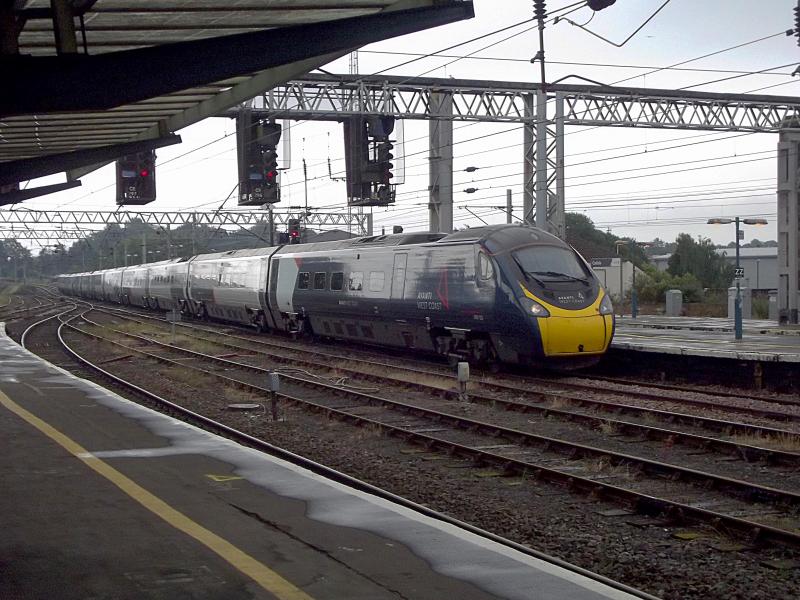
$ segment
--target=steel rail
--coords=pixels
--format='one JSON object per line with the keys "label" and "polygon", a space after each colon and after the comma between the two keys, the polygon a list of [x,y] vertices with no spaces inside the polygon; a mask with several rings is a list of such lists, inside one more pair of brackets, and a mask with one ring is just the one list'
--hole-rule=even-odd
{"label": "steel rail", "polygon": [[800,400],[789,398],[764,396],[749,394],[744,395],[733,392],[721,390],[707,391],[702,389],[657,382],[651,382],[640,380],[632,380],[616,378],[608,376],[576,374],[575,378],[596,380],[619,385],[632,386],[643,386],[668,391],[684,393],[695,393],[716,396],[722,398],[728,398],[737,399],[790,406],[800,406]]}
{"label": "steel rail", "polygon": [[[731,441],[633,422],[595,416],[553,407],[540,406],[524,402],[493,397],[470,392],[469,401],[478,404],[503,407],[505,410],[556,416],[563,419],[599,427],[603,424],[611,424],[622,432],[632,432],[650,438],[683,442],[700,448],[711,449],[737,455],[747,460],[764,459],[794,466],[800,464],[800,453],[786,451]],[[479,382],[483,385],[495,387],[505,392],[511,391],[537,397],[542,401],[563,400],[581,403],[617,412],[621,411],[656,416],[666,421],[693,425],[727,433],[735,432],[758,436],[767,436],[800,441],[800,433],[762,426],[671,412],[587,399],[555,392],[546,393],[495,383]],[[370,380],[398,380],[388,374],[376,375],[343,365],[320,362],[294,356],[278,355],[194,334],[194,338],[232,349],[263,354],[278,362],[297,364],[345,372]],[[214,334],[292,352],[303,352],[341,361],[341,356],[312,350],[291,348],[220,332]],[[365,364],[383,369],[453,379],[452,375],[380,362],[357,359]],[[458,399],[458,392],[403,378],[400,383],[405,386],[443,394],[451,398]],[[181,323],[184,327],[212,333],[209,329]],[[100,312],[116,316],[116,311],[103,308],[94,308]],[[144,324],[141,320],[126,315],[124,318]],[[148,319],[163,323],[162,319],[146,315]],[[160,343],[154,340],[147,338],[149,342]]]}
{"label": "steel rail", "polygon": [[41,304],[37,306],[20,309],[3,314],[0,314],[0,319],[7,320],[17,320],[24,317],[18,316],[27,313],[34,313],[49,310],[56,309],[59,307],[53,302],[49,305]]}
{"label": "steel rail", "polygon": [[76,310],[79,306],[75,303],[70,303],[71,307],[59,313],[47,317],[28,326],[23,332],[20,339],[20,347],[27,349],[26,342],[27,336],[37,327],[42,324],[55,318],[59,318],[63,315]]}
{"label": "steel rail", "polygon": [[[494,542],[599,582],[643,600],[659,600],[658,598],[567,562],[556,557],[551,556],[417,503],[356,478],[274,445],[185,408],[136,385],[105,370],[79,354],[67,344],[62,335],[63,327],[75,328],[68,322],[62,322],[57,331],[57,336],[61,345],[75,360],[107,379],[122,387],[146,398],[163,410],[179,415],[213,433],[224,436],[236,442],[302,467],[326,478],[407,508],[426,516],[454,526]],[[284,399],[289,400],[291,396],[280,394]]]}
{"label": "steel rail", "polygon": [[[423,445],[430,450],[444,450],[451,454],[473,459],[480,464],[492,465],[507,473],[557,483],[597,497],[602,497],[630,507],[642,514],[693,521],[726,528],[748,537],[754,542],[767,540],[800,547],[800,533],[794,532],[630,490],[547,467],[460,444],[372,419],[280,392],[278,398],[328,414],[346,422],[369,425],[389,434]],[[404,407],[413,415],[430,415],[470,429],[486,427],[494,438],[510,434],[516,443],[533,440],[575,450],[590,455],[614,456],[614,453],[585,446],[483,423],[454,415],[431,410],[296,377],[282,375],[299,385],[321,388],[334,393],[370,399],[374,402],[387,407]],[[626,455],[617,454],[620,460],[650,466],[657,473],[679,473],[706,482],[723,483],[744,492],[750,502],[776,502],[788,504],[800,501],[800,495],[679,467]],[[85,336],[105,342],[162,363],[198,372],[229,384],[255,393],[266,394],[271,391],[266,388],[134,348],[84,330],[69,323],[69,328]],[[190,355],[202,353],[172,348]],[[221,362],[226,359],[207,357]],[[234,362],[231,366],[241,366]]]}
{"label": "steel rail", "polygon": [[[661,402],[670,402],[733,412],[785,422],[800,422],[800,414],[749,407],[741,407],[726,405],[708,400],[689,398],[675,398],[637,390],[598,389],[596,385],[568,382],[539,377],[513,377],[521,383],[517,386],[489,381],[483,378],[475,380],[483,385],[492,386],[515,392],[526,392],[531,384],[573,389],[577,391],[601,392],[619,395],[635,396],[640,399]],[[566,400],[574,399],[586,404],[595,402],[606,405],[615,410],[639,409],[638,407],[577,396],[570,397],[559,392],[547,392],[558,396]],[[156,317],[146,313],[129,311],[115,307],[103,307],[103,309],[121,312],[128,312],[147,319],[165,322],[165,319]],[[402,367],[422,374],[444,376],[440,373],[420,368]],[[254,343],[287,349],[285,345],[274,344],[263,340],[248,340]],[[322,356],[342,358],[336,355],[316,350],[312,351]],[[206,329],[216,335],[238,337],[228,333]],[[178,323],[182,327],[197,327],[196,324]],[[692,391],[692,393],[711,395],[707,392]],[[381,364],[385,366],[389,364],[372,361],[376,366]],[[755,398],[759,401],[768,402],[771,400]],[[391,368],[397,368],[394,364]],[[681,413],[673,413],[677,416]]]}

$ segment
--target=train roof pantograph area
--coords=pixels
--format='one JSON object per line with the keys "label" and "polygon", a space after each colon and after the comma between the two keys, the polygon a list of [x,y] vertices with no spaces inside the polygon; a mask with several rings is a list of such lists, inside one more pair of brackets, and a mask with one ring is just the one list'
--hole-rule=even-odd
{"label": "train roof pantograph area", "polygon": [[[121,156],[180,142],[175,131],[241,103],[369,43],[473,17],[472,2],[456,0],[251,0],[232,2],[213,0],[19,0],[0,4],[0,78],[4,91],[0,98],[0,187],[66,171],[68,182],[55,186],[74,187],[79,177]],[[40,195],[27,189],[26,198]]]}

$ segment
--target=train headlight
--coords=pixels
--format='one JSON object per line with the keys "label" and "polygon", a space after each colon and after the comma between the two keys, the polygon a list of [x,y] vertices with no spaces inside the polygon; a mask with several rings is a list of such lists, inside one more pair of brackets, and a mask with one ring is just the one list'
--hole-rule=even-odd
{"label": "train headlight", "polygon": [[602,300],[599,307],[599,313],[602,315],[608,315],[613,313],[613,305],[609,296],[605,295]]}
{"label": "train headlight", "polygon": [[545,307],[539,303],[531,299],[528,299],[530,310],[534,317],[549,317],[550,315],[549,311]]}

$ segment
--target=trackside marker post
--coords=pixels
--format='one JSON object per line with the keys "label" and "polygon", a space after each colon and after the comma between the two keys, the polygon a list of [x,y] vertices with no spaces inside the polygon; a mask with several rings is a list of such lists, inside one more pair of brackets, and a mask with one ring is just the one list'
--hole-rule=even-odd
{"label": "trackside marker post", "polygon": [[268,388],[270,392],[271,413],[273,422],[279,420],[277,401],[277,395],[280,389],[280,377],[278,373],[273,372],[268,374]]}
{"label": "trackside marker post", "polygon": [[173,309],[166,313],[166,317],[167,321],[171,323],[171,344],[175,346],[175,323],[181,321],[181,314],[177,309]]}
{"label": "trackside marker post", "polygon": [[457,365],[457,378],[459,386],[459,401],[468,401],[467,386],[470,376],[469,367],[469,363],[461,361]]}

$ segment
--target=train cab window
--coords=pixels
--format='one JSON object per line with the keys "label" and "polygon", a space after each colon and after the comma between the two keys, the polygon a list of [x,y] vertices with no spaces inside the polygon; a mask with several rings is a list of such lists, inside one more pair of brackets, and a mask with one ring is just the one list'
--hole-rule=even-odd
{"label": "train cab window", "polygon": [[314,290],[324,290],[326,287],[326,278],[327,274],[323,272],[319,272],[314,274]]}
{"label": "train cab window", "polygon": [[350,273],[348,289],[351,291],[361,291],[363,288],[363,272],[352,272]]}
{"label": "train cab window", "polygon": [[384,282],[385,276],[384,272],[380,271],[381,272],[372,271],[374,272],[370,272],[369,290],[375,292],[381,292],[384,288]]}
{"label": "train cab window", "polygon": [[336,272],[331,274],[331,290],[336,291],[341,291],[343,288],[343,272]]}
{"label": "train cab window", "polygon": [[582,262],[571,249],[559,246],[537,245],[518,250],[513,253],[513,258],[524,273],[553,281],[564,280],[574,280],[589,281],[590,274]]}
{"label": "train cab window", "polygon": [[494,275],[494,270],[491,261],[487,255],[480,251],[479,256],[479,272],[481,280],[489,280],[493,279]]}
{"label": "train cab window", "polygon": [[308,272],[300,272],[298,275],[298,279],[297,288],[300,289],[309,289],[310,275]]}

